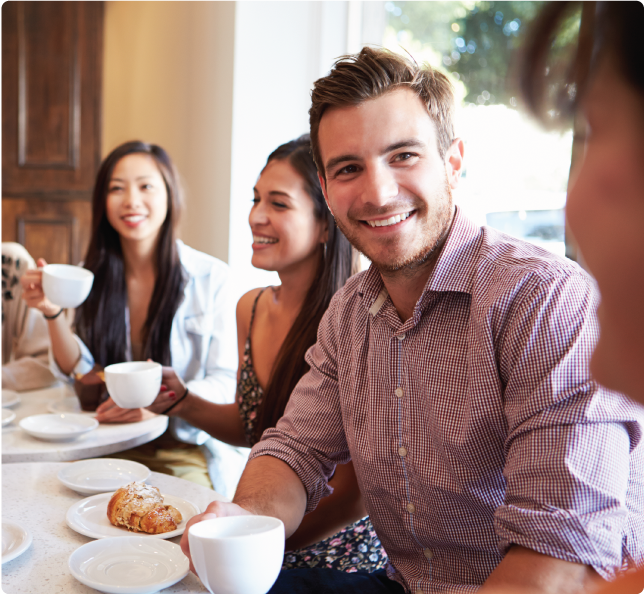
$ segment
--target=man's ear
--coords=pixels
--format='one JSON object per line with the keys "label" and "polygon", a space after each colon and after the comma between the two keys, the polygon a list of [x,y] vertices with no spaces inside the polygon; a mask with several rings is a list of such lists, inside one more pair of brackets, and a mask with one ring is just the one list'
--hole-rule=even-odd
{"label": "man's ear", "polygon": [[452,189],[457,189],[463,168],[464,156],[464,144],[461,138],[455,138],[445,156],[445,165],[448,182]]}
{"label": "man's ear", "polygon": [[326,180],[318,170],[317,176],[318,175],[319,182],[324,196],[325,201],[329,210],[333,216],[335,216],[334,215],[328,196],[326,185]]}

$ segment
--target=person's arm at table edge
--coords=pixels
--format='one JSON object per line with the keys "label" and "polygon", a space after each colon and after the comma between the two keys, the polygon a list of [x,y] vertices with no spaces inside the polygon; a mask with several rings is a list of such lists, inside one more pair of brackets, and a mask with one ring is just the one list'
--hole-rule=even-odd
{"label": "person's arm at table edge", "polygon": [[499,594],[503,593],[530,594],[587,594],[595,591],[605,582],[591,566],[566,561],[545,555],[524,547],[514,545],[509,550],[504,558],[489,576],[480,590],[480,594]]}
{"label": "person's arm at table edge", "polygon": [[307,502],[307,493],[297,474],[285,462],[268,455],[264,455],[249,461],[240,480],[232,503],[216,501],[208,505],[205,512],[190,519],[181,538],[180,545],[183,552],[190,560],[190,569],[194,571],[189,550],[189,529],[194,524],[210,518],[249,514],[269,516],[279,518],[284,524],[286,537],[291,536],[298,527],[305,513]]}

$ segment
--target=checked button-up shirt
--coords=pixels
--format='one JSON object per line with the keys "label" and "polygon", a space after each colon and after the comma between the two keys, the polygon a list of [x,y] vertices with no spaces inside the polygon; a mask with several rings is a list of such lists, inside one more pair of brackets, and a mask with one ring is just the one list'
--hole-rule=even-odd
{"label": "checked button-up shirt", "polygon": [[412,592],[475,592],[513,543],[554,557],[591,566],[607,579],[622,567],[641,561],[644,532],[644,447],[640,442],[644,414],[641,408],[591,381],[588,362],[598,335],[595,284],[576,264],[488,228],[475,227],[458,208],[450,233],[411,318],[402,323],[374,267],[351,278],[333,300],[320,325],[317,342],[306,355],[311,371],[300,380],[277,427],[267,431],[250,456],[270,455],[287,462],[298,475],[307,490],[309,512],[329,490],[327,482],[337,464],[352,460],[371,520],[390,558],[389,575]]}

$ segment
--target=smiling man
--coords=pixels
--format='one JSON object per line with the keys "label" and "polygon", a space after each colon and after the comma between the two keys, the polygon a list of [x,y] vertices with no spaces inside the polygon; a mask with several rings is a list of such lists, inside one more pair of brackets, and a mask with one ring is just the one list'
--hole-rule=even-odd
{"label": "smiling man", "polygon": [[576,264],[488,228],[475,226],[452,202],[463,164],[463,143],[453,137],[453,91],[444,75],[386,51],[365,48],[359,55],[341,59],[329,75],[315,82],[310,113],[312,146],[325,196],[338,224],[350,241],[372,261],[370,269],[351,278],[333,300],[320,325],[317,342],[306,355],[311,370],[298,384],[281,421],[255,447],[232,504],[213,503],[204,516],[255,513],[281,517],[289,535],[326,494],[335,465],[352,459],[369,514],[392,563],[386,573],[343,573],[320,569],[283,571],[271,592],[475,592],[503,588],[571,594],[590,591],[596,584],[642,558],[642,411],[619,395],[605,391],[589,378],[588,360],[597,336],[594,283]]}

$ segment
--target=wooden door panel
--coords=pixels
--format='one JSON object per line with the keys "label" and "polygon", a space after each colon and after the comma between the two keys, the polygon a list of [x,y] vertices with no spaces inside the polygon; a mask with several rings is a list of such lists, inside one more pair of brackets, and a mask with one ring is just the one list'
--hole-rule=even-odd
{"label": "wooden door panel", "polygon": [[42,257],[50,263],[78,264],[84,257],[89,242],[91,222],[91,212],[90,203],[83,201],[48,201],[40,199],[3,199],[2,235],[3,241],[16,241],[24,245],[34,259]]}
{"label": "wooden door panel", "polygon": [[[17,4],[18,70],[18,166],[25,169],[36,168],[73,169],[77,168],[80,137],[80,93],[78,15],[67,2],[56,3],[46,2],[38,3],[29,2]],[[47,36],[40,33],[44,30],[50,31]]]}
{"label": "wooden door panel", "polygon": [[59,2],[42,1],[38,2],[7,2],[2,5],[2,121],[3,125],[2,197],[44,197],[48,199],[90,199],[94,176],[100,163],[100,150],[103,2]]}

